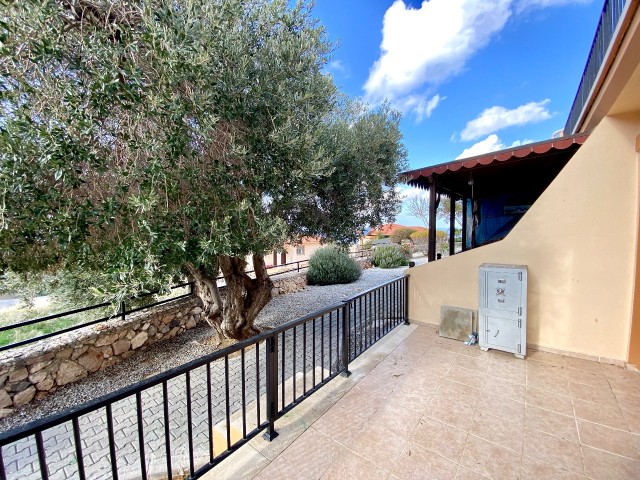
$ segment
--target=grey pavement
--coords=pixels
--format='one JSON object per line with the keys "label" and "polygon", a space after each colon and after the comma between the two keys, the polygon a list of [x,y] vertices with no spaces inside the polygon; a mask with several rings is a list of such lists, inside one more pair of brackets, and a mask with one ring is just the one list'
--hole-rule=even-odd
{"label": "grey pavement", "polygon": [[[211,397],[209,402],[206,365],[189,372],[190,389],[187,389],[187,375],[181,375],[166,382],[169,428],[168,444],[173,478],[190,472],[188,407],[190,401],[194,469],[198,469],[211,460],[210,442],[214,442],[214,450],[218,453],[226,449],[226,423],[230,423],[232,434],[231,444],[239,437],[254,430],[266,421],[266,352],[265,341],[228,357],[228,368],[224,358],[210,364]],[[278,335],[278,409],[290,405],[304,393],[340,370],[342,357],[341,316],[336,311],[307,323]],[[132,395],[112,404],[113,444],[110,446],[106,408],[101,408],[79,418],[79,427],[85,476],[89,479],[113,479],[110,448],[114,448],[118,479],[141,479],[141,461],[136,396]],[[395,325],[394,321],[402,315],[400,302],[391,302],[391,295],[372,295],[353,303],[350,312],[350,359],[354,358]],[[167,478],[168,465],[165,432],[164,393],[162,384],[141,391],[141,399],[145,465],[149,478]],[[44,451],[50,479],[80,478],[72,423],[67,422],[42,432]],[[42,479],[35,437],[31,436],[2,447],[2,455],[8,479]]]}

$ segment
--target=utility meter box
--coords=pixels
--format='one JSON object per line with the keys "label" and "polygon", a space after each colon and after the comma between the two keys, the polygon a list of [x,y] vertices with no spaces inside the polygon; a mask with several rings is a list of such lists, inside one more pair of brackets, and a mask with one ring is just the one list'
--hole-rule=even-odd
{"label": "utility meter box", "polygon": [[518,265],[482,264],[479,270],[479,345],[482,350],[495,349],[513,353],[519,358],[523,358],[526,354],[527,285],[527,267]]}

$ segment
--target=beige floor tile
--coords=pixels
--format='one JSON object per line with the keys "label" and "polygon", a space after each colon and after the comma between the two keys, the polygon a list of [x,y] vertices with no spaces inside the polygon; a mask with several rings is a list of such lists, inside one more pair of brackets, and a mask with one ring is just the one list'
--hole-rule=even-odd
{"label": "beige floor tile", "polygon": [[554,376],[539,374],[527,374],[527,387],[537,388],[538,389],[561,395],[570,396],[570,388],[568,380],[566,380],[566,376]]}
{"label": "beige floor tile", "polygon": [[[300,480],[300,473],[297,468],[282,456],[279,456],[270,463],[256,476],[252,478],[256,480],[268,480],[276,478],[279,480]],[[222,476],[217,478],[223,478]],[[228,478],[234,478],[233,476]]]}
{"label": "beige floor tile", "polygon": [[415,337],[412,335],[407,339],[399,344],[394,351],[396,353],[408,353],[420,356],[433,344],[433,340],[425,338]]}
{"label": "beige floor tile", "polygon": [[487,353],[491,354],[492,361],[492,365],[498,365],[509,366],[514,368],[518,368],[525,369],[526,365],[526,360],[521,359],[517,358],[514,354],[508,352],[504,352],[499,350],[491,350]]}
{"label": "beige floor tile", "polygon": [[339,400],[338,405],[345,409],[350,411],[362,417],[367,418],[371,417],[382,405],[386,400],[387,396],[378,392],[371,392],[360,389],[357,386],[352,389]]}
{"label": "beige floor tile", "polygon": [[425,416],[420,421],[410,437],[410,441],[419,445],[430,451],[455,462],[458,461],[464,447],[467,436],[467,432],[445,424],[441,422]]}
{"label": "beige floor tile", "polygon": [[388,398],[388,404],[394,404],[401,405],[420,414],[424,414],[430,403],[433,397],[433,393],[428,390],[408,384],[402,384],[397,387]]}
{"label": "beige floor tile", "polygon": [[328,436],[337,442],[343,445],[350,446],[359,436],[360,431],[367,420],[343,408],[338,405],[334,405],[331,409],[317,420],[313,425],[315,429]]}
{"label": "beige floor tile", "polygon": [[573,399],[574,411],[577,418],[607,426],[623,430],[628,430],[627,422],[622,413],[618,407],[610,407],[598,404],[577,399]]}
{"label": "beige floor tile", "polygon": [[620,378],[610,378],[609,382],[613,391],[625,394],[632,395],[640,396],[640,376],[635,375],[630,377]]}
{"label": "beige floor tile", "polygon": [[520,472],[522,455],[511,450],[505,449],[487,441],[469,434],[460,462],[462,466],[491,479],[496,480],[510,480],[517,479]]}
{"label": "beige floor tile", "polygon": [[625,378],[629,376],[629,373],[634,373],[621,367],[615,365],[605,364],[601,364],[601,368],[604,374],[609,378]]}
{"label": "beige floor tile", "polygon": [[592,387],[592,386],[571,382],[570,385],[571,394],[572,398],[580,399],[607,406],[616,406],[617,402],[610,388]]}
{"label": "beige floor tile", "polygon": [[525,455],[530,456],[561,469],[567,470],[580,475],[584,475],[583,465],[580,445],[540,431],[529,428],[525,428],[524,441],[524,450]]}
{"label": "beige floor tile", "polygon": [[475,407],[481,395],[481,391],[480,389],[445,379],[436,393],[436,395],[447,399],[453,401],[466,404]]}
{"label": "beige floor tile", "polygon": [[527,387],[526,394],[526,403],[532,405],[566,415],[573,415],[573,405],[570,396],[555,394],[551,392],[531,387]]}
{"label": "beige floor tile", "polygon": [[530,375],[530,374],[545,375],[554,378],[562,378],[566,379],[566,367],[560,365],[542,362],[538,362],[530,360],[526,361],[527,374]]}
{"label": "beige floor tile", "polygon": [[481,373],[486,373],[488,369],[491,362],[491,357],[472,357],[465,355],[458,355],[453,365],[475,371]]}
{"label": "beige floor tile", "polygon": [[521,367],[516,364],[512,365],[501,365],[492,363],[487,370],[487,374],[500,378],[513,383],[525,385],[526,383],[526,370],[524,367],[524,363]]}
{"label": "beige floor tile", "polygon": [[427,363],[434,360],[438,363],[446,363],[453,364],[457,358],[457,353],[453,351],[446,350],[435,344],[427,350],[421,357],[418,363]]}
{"label": "beige floor tile", "polygon": [[561,355],[535,350],[530,350],[527,358],[527,362],[531,360],[533,361],[542,362],[558,365],[564,365],[564,361],[565,357]]}
{"label": "beige floor tile", "polygon": [[361,431],[361,436],[354,444],[352,450],[359,453],[367,460],[373,463],[377,466],[387,471],[391,471],[404,447],[407,441],[407,437],[400,436],[381,427],[373,423],[368,422]]}
{"label": "beige floor tile", "polygon": [[459,340],[456,340],[443,337],[439,337],[434,340],[433,345],[436,347],[453,352],[457,353],[465,346],[463,342]]}
{"label": "beige floor tile", "polygon": [[619,392],[614,392],[618,405],[622,411],[631,411],[640,410],[640,396],[630,395]]}
{"label": "beige floor tile", "polygon": [[574,357],[564,356],[564,365],[569,368],[579,369],[583,371],[598,372],[603,373],[602,368],[600,363],[595,361],[582,359]]}
{"label": "beige floor tile", "polygon": [[570,382],[581,383],[589,385],[596,387],[609,388],[609,383],[607,379],[602,372],[598,372],[579,370],[571,368],[567,368],[565,373],[567,377]]}
{"label": "beige floor tile", "polygon": [[635,409],[633,410],[626,410],[622,411],[622,415],[623,415],[629,430],[634,433],[640,434],[640,410]]}
{"label": "beige floor tile", "polygon": [[594,423],[578,420],[578,427],[581,443],[605,451],[630,458],[640,460],[639,455],[632,437],[629,432],[615,429]]}
{"label": "beige floor tile", "polygon": [[414,372],[419,372],[424,374],[441,378],[445,377],[450,369],[452,364],[438,361],[432,358],[424,359],[424,356],[415,366]]}
{"label": "beige floor tile", "polygon": [[575,417],[571,417],[530,405],[526,407],[525,422],[527,427],[533,428],[558,437],[575,443],[579,443]]}
{"label": "beige floor tile", "polygon": [[640,476],[640,462],[592,448],[587,446],[583,446],[584,461],[586,474],[588,478],[596,480],[637,480]]}
{"label": "beige floor tile", "polygon": [[636,446],[636,450],[640,453],[640,435],[638,434],[632,434],[632,437],[634,442]]}
{"label": "beige floor tile", "polygon": [[455,480],[486,480],[487,478],[465,467],[459,466],[455,476]]}
{"label": "beige floor tile", "polygon": [[473,346],[464,345],[459,351],[459,355],[460,354],[473,357],[484,357],[491,358],[491,353],[489,352],[482,351],[477,344]]}
{"label": "beige floor tile", "polygon": [[[341,448],[339,457],[323,475],[321,480],[386,480],[390,474],[386,471],[381,469],[350,450],[346,448]],[[271,480],[275,479],[280,480],[279,476],[272,476]]]}
{"label": "beige floor tile", "polygon": [[526,388],[524,385],[512,383],[500,378],[488,375],[485,378],[483,385],[483,391],[487,393],[500,395],[517,401],[524,402],[526,397]]}
{"label": "beige floor tile", "polygon": [[479,411],[475,416],[471,427],[469,433],[508,449],[516,451],[518,453],[522,453],[523,437],[524,428],[522,423],[514,423],[492,415]]}
{"label": "beige floor tile", "polygon": [[370,420],[370,422],[398,435],[408,437],[413,431],[420,419],[421,415],[413,410],[406,408],[401,404],[393,404],[387,403],[379,409],[376,413]]}
{"label": "beige floor tile", "polygon": [[328,437],[313,428],[309,428],[281,454],[297,471],[301,477],[311,479],[319,479],[338,457],[339,453],[341,447]]}
{"label": "beige floor tile", "polygon": [[525,403],[517,401],[498,395],[494,395],[484,392],[483,392],[478,405],[477,409],[484,412],[489,413],[498,417],[521,425],[524,424],[525,410]]}
{"label": "beige floor tile", "polygon": [[442,378],[425,372],[419,369],[416,369],[403,378],[403,384],[407,384],[416,388],[424,392],[428,392],[433,395],[438,389],[442,383],[443,379]]}
{"label": "beige floor tile", "polygon": [[393,474],[398,478],[402,480],[449,480],[454,478],[458,465],[425,449],[416,444],[409,442],[400,456],[393,470]]}
{"label": "beige floor tile", "polygon": [[476,411],[475,408],[465,404],[455,402],[442,397],[435,396],[426,410],[425,415],[462,430],[467,431],[470,427]]}
{"label": "beige floor tile", "polygon": [[484,383],[484,381],[487,376],[479,372],[474,370],[470,370],[466,368],[460,367],[454,364],[449,370],[446,376],[447,379],[451,380],[468,385],[473,387],[482,388]]}
{"label": "beige floor tile", "polygon": [[522,461],[521,480],[584,480],[583,476],[570,472],[566,470],[562,470],[553,466],[528,456],[523,455]]}

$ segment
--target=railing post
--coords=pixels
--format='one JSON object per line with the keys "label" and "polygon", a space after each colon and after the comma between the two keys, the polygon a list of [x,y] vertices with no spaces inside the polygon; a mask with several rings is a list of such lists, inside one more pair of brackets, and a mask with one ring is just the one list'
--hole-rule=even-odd
{"label": "railing post", "polygon": [[348,368],[350,352],[350,302],[348,301],[343,304],[342,310],[342,333],[343,337],[342,348],[342,356],[343,362],[341,376],[347,377],[351,375],[351,373]]}
{"label": "railing post", "polygon": [[277,400],[278,378],[277,353],[278,349],[277,344],[277,336],[273,335],[266,340],[266,350],[267,354],[266,365],[266,390],[267,420],[268,422],[267,431],[262,435],[267,441],[271,441],[279,435],[275,430],[275,421],[277,418]]}
{"label": "railing post", "polygon": [[297,261],[297,272],[300,272],[300,261]]}
{"label": "railing post", "polygon": [[125,321],[126,317],[126,307],[125,302],[123,299],[120,303],[120,312],[121,320],[124,321]]}
{"label": "railing post", "polygon": [[404,310],[404,325],[410,325],[409,316],[409,277],[407,274],[404,278],[403,292]]}

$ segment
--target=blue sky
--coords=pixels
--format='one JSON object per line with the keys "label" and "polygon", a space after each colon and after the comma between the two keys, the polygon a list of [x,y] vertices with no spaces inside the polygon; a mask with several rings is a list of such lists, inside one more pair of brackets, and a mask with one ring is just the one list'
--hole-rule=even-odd
{"label": "blue sky", "polygon": [[[386,99],[404,114],[401,126],[411,169],[432,165],[525,143],[547,139],[563,128],[577,89],[603,5],[602,0],[397,0],[317,0],[314,12],[326,29],[329,39],[337,44],[329,70],[340,88],[352,97],[359,97],[374,105]],[[419,225],[420,221],[404,212],[397,219],[398,223]],[[417,194],[409,189],[406,196]]]}

